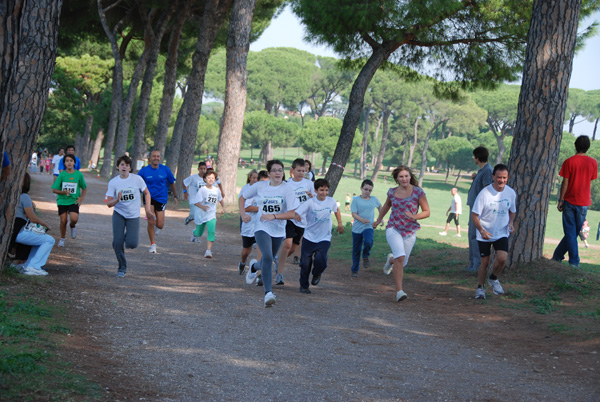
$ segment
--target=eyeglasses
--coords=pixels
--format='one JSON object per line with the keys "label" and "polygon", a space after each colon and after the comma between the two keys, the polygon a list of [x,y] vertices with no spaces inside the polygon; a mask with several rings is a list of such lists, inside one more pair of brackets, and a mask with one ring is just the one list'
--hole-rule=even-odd
{"label": "eyeglasses", "polygon": [[269,171],[271,172],[269,173],[283,173],[283,169],[273,169]]}

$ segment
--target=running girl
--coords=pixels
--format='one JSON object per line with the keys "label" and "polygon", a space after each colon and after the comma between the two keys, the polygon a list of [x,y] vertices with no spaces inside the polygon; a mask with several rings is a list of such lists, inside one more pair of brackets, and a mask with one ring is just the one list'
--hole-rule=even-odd
{"label": "running girl", "polygon": [[137,248],[139,241],[140,215],[141,199],[140,192],[144,193],[145,201],[145,210],[146,216],[151,217],[155,219],[151,206],[151,197],[144,180],[139,176],[135,174],[130,174],[131,170],[132,161],[130,157],[124,155],[117,159],[116,163],[119,175],[109,181],[106,195],[108,208],[115,208],[112,216],[113,238],[113,248],[117,257],[118,265],[117,277],[124,278],[127,271],[127,262],[125,256],[125,247],[132,249]]}
{"label": "running girl", "polygon": [[[403,290],[403,267],[407,265],[411,251],[416,241],[416,231],[421,228],[417,220],[426,218],[430,216],[430,210],[425,193],[419,186],[416,178],[408,167],[399,166],[392,172],[392,176],[398,187],[388,189],[386,201],[380,211],[379,216],[372,226],[376,228],[390,209],[392,210],[386,229],[386,238],[392,250],[388,255],[383,269],[385,274],[389,274],[393,270],[393,276],[396,288],[396,301],[400,302],[406,299],[407,295]],[[421,212],[417,213],[420,206]]]}
{"label": "running girl", "polygon": [[[245,212],[252,217],[248,223],[244,222],[240,219],[241,223],[242,249],[238,270],[239,275],[242,275],[245,271],[246,261],[252,250],[253,245],[255,244],[254,231],[257,215],[258,208],[253,197],[245,201]],[[268,180],[268,175],[266,171],[261,171],[259,175],[254,168],[249,173],[247,179],[247,183],[240,192],[240,196],[245,189],[258,181],[260,174],[261,180]]]}
{"label": "running girl", "polygon": [[259,182],[246,188],[239,197],[238,202],[241,217],[244,222],[250,222],[251,216],[247,214],[244,207],[246,199],[256,198],[258,209],[258,218],[255,229],[255,240],[263,256],[258,262],[254,259],[250,261],[250,268],[246,276],[246,280],[250,285],[256,278],[258,270],[262,271],[263,284],[265,292],[264,303],[265,307],[270,307],[276,302],[276,298],[272,291],[272,270],[273,258],[277,253],[286,235],[286,220],[294,217],[298,201],[291,186],[283,181],[284,164],[278,160],[272,160],[267,163],[267,169],[269,173],[269,181]]}
{"label": "running girl", "polygon": [[351,269],[352,277],[358,277],[358,273],[360,266],[360,259],[362,253],[363,265],[367,269],[370,265],[369,259],[374,240],[374,230],[372,226],[374,219],[374,209],[377,208],[381,213],[381,204],[377,197],[371,195],[373,188],[373,181],[366,179],[361,183],[361,196],[352,198],[351,211],[354,222],[352,226],[353,252],[352,257],[353,263]]}
{"label": "running girl", "polygon": [[195,197],[191,201],[197,208],[194,219],[196,224],[196,230],[192,233],[196,237],[195,241],[199,242],[204,231],[207,227],[207,249],[204,256],[206,258],[212,258],[212,246],[215,240],[216,224],[216,203],[220,202],[224,213],[226,212],[221,191],[213,185],[216,179],[216,173],[213,171],[209,171],[204,175],[205,186],[199,189]]}
{"label": "running girl", "polygon": [[76,160],[74,154],[66,154],[63,159],[65,170],[61,171],[51,188],[53,189],[53,193],[57,194],[58,213],[60,218],[60,231],[61,237],[58,244],[59,247],[64,247],[66,237],[67,213],[70,221],[70,233],[72,240],[77,237],[76,225],[78,221],[79,213],[79,208],[85,197],[86,193],[86,184],[83,174],[74,168]]}

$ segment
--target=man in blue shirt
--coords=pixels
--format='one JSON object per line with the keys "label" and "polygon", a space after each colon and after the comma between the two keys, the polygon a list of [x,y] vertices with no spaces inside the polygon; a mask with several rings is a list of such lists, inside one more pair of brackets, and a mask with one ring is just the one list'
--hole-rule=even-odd
{"label": "man in blue shirt", "polygon": [[465,269],[470,272],[477,272],[481,263],[481,258],[479,250],[479,245],[476,237],[477,230],[471,218],[471,214],[474,203],[481,190],[493,182],[492,174],[493,170],[491,166],[488,162],[489,152],[486,147],[480,146],[473,150],[473,155],[474,161],[479,169],[474,178],[468,193],[467,204],[470,208],[468,227],[469,251],[469,266]]}
{"label": "man in blue shirt", "polygon": [[[73,145],[69,145],[64,149],[66,150],[65,155],[66,155],[70,154],[75,155],[75,148]],[[75,162],[74,169],[76,170],[80,170],[81,166],[80,158],[76,157],[75,158]],[[59,172],[61,172],[66,169],[65,168],[64,162],[62,158],[59,163]]]}
{"label": "man in blue shirt", "polygon": [[137,174],[144,179],[151,196],[151,207],[156,219],[149,216],[147,229],[151,245],[149,251],[151,253],[156,253],[155,235],[159,233],[164,226],[165,211],[168,199],[168,189],[167,184],[170,185],[174,198],[176,208],[178,204],[178,199],[175,186],[175,178],[170,169],[166,166],[159,163],[163,160],[159,150],[153,150],[150,155],[149,161],[150,165],[144,167]]}

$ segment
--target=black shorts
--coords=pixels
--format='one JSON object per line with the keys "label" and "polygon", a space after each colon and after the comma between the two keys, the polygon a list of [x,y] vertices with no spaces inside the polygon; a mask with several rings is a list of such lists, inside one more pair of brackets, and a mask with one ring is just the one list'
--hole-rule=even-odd
{"label": "black shorts", "polygon": [[252,245],[256,243],[255,237],[250,237],[242,236],[242,242],[243,248],[248,248],[252,247]]}
{"label": "black shorts", "polygon": [[457,227],[459,224],[459,216],[454,213],[449,213],[448,218],[446,223],[450,223],[453,219],[455,224]]}
{"label": "black shorts", "polygon": [[503,251],[508,252],[508,237],[504,237],[492,242],[478,241],[479,249],[481,257],[485,257],[490,256],[491,252],[491,246],[493,245],[495,251]]}
{"label": "black shorts", "polygon": [[152,198],[151,199],[151,204],[155,209],[155,211],[160,212],[165,211],[167,204],[168,203],[162,203],[157,201]]}
{"label": "black shorts", "polygon": [[79,204],[72,204],[70,205],[58,205],[58,214],[59,216],[68,212],[69,213],[73,212],[79,214]]}
{"label": "black shorts", "polygon": [[304,228],[299,227],[294,224],[291,220],[288,220],[286,226],[286,239],[291,238],[293,239],[293,243],[297,245],[299,245],[304,233]]}

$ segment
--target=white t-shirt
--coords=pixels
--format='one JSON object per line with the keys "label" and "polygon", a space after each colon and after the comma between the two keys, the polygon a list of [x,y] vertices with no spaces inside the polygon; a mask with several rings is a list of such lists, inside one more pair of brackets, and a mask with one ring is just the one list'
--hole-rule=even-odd
{"label": "white t-shirt", "polygon": [[37,165],[37,154],[35,151],[32,155],[31,160],[31,164],[33,165]]}
{"label": "white t-shirt", "polygon": [[[295,181],[292,179],[288,179],[287,184],[294,190],[294,194],[298,201],[300,206],[311,198],[307,193],[307,191],[311,193],[314,197],[315,193],[314,186],[314,183],[311,181],[304,178],[299,181]],[[298,222],[295,220],[291,220],[295,225],[301,228],[306,228],[306,223],[303,215],[302,217],[302,221]]]}
{"label": "white t-shirt", "polygon": [[199,189],[196,195],[193,199],[190,199],[190,203],[195,204],[199,203],[204,206],[209,206],[208,210],[204,211],[196,207],[194,219],[196,225],[200,225],[213,219],[216,219],[216,203],[223,200],[220,190],[214,186],[209,189],[205,186]]}
{"label": "white t-shirt", "polygon": [[478,230],[476,234],[477,241],[488,242],[493,242],[501,238],[509,236],[508,226],[509,224],[509,211],[516,214],[516,194],[514,190],[507,185],[502,192],[498,192],[493,187],[493,183],[483,188],[483,189],[478,195],[471,211],[478,214],[483,229],[490,233],[492,237],[488,240],[484,240]]}
{"label": "white t-shirt", "polygon": [[[254,237],[255,226],[258,214],[255,212],[246,212],[252,219],[248,222],[243,222],[242,220],[241,227],[241,235],[245,237]],[[251,206],[257,206],[255,198],[251,198],[245,200],[244,208]],[[241,190],[238,196],[238,200],[245,188],[250,187],[250,184],[246,184]]]}
{"label": "white t-shirt", "polygon": [[462,214],[462,203],[461,198],[457,193],[453,198],[451,202],[450,212],[453,213],[458,214],[458,215]]}
{"label": "white t-shirt", "polygon": [[314,243],[318,243],[324,241],[331,241],[332,223],[331,213],[337,212],[338,208],[336,200],[331,197],[326,197],[324,201],[319,201],[316,196],[301,205],[296,211],[306,222],[306,227],[304,233],[304,238]]}
{"label": "white t-shirt", "polygon": [[54,155],[52,160],[53,168],[53,174],[58,175],[60,172],[59,168],[59,164],[63,157],[62,155],[57,154],[55,155]]}
{"label": "white t-shirt", "polygon": [[298,201],[295,197],[293,189],[287,183],[283,182],[277,186],[271,186],[270,181],[260,181],[251,186],[244,188],[241,194],[245,199],[255,198],[258,208],[255,231],[263,231],[272,237],[285,237],[286,220],[277,219],[266,222],[260,221],[260,217],[264,214],[282,214],[291,210],[295,210],[298,205]]}
{"label": "white t-shirt", "polygon": [[109,181],[106,195],[117,199],[119,191],[122,191],[122,198],[114,207],[115,212],[127,219],[139,218],[140,214],[141,200],[141,193],[147,188],[146,184],[142,178],[136,174],[130,173],[126,179],[122,179],[119,175]]}
{"label": "white t-shirt", "polygon": [[204,180],[197,174],[188,177],[184,179],[183,183],[186,187],[188,191],[188,199],[190,201],[196,197],[198,191],[201,187],[206,186]]}

